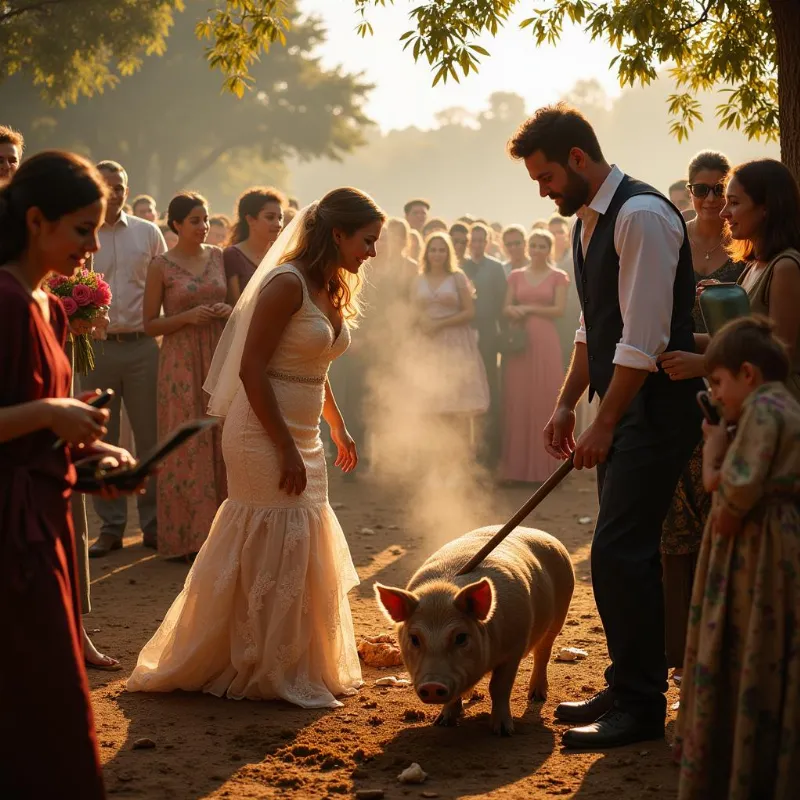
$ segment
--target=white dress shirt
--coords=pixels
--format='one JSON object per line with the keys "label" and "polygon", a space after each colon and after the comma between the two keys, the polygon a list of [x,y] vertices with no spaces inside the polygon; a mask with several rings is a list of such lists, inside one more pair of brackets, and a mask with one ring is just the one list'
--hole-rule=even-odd
{"label": "white dress shirt", "polygon": [[151,260],[156,256],[166,252],[167,248],[162,233],[155,224],[137,217],[128,215],[123,211],[114,225],[103,223],[98,232],[100,250],[93,256],[93,267],[95,271],[104,274],[104,279],[109,283],[112,294],[112,300],[109,312],[110,323],[108,327],[108,334],[143,332],[143,300],[147,270]]}
{"label": "white dress shirt", "polygon": [[[674,282],[676,275],[680,249],[684,240],[684,226],[675,211],[664,198],[653,195],[638,195],[629,199],[622,205],[616,220],[614,235],[615,248],[619,258],[619,301],[623,324],[622,337],[616,347],[613,364],[654,372],[658,370],[656,359],[667,347],[670,337]],[[600,215],[606,213],[616,191],[624,178],[624,173],[615,165],[590,203],[576,213],[582,221],[581,252],[585,256],[594,230]],[[579,326],[574,341],[586,344],[586,334],[582,312]]]}

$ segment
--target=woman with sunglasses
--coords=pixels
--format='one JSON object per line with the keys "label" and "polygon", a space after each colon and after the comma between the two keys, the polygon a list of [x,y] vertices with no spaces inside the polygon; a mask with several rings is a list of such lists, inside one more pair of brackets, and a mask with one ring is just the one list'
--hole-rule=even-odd
{"label": "woman with sunglasses", "polygon": [[[694,158],[689,167],[689,181],[687,185],[696,217],[686,223],[691,246],[695,278],[699,288],[708,283],[737,282],[745,263],[731,258],[728,248],[731,236],[720,214],[725,204],[725,187],[731,164],[724,154],[712,151],[702,151]],[[661,368],[674,380],[705,376],[702,353],[669,352],[662,355],[659,361]],[[696,334],[706,334],[706,328],[697,302],[693,314]]]}
{"label": "woman with sunglasses", "polygon": [[[663,526],[661,543],[665,612],[666,654],[674,681],[679,684],[682,678],[682,669],[692,587],[702,535],[711,505],[710,496],[704,489],[702,479],[702,441],[685,467]],[[711,151],[703,151],[694,158],[689,167],[689,190],[695,217],[687,223],[696,283],[701,286],[704,281],[735,282],[742,272],[743,264],[732,260],[726,248],[730,239],[720,213],[724,205],[725,184],[731,166],[725,155]],[[674,380],[703,377],[705,372],[702,353],[668,352],[659,357],[660,367]],[[693,313],[696,334],[706,334],[706,328],[697,301]]]}

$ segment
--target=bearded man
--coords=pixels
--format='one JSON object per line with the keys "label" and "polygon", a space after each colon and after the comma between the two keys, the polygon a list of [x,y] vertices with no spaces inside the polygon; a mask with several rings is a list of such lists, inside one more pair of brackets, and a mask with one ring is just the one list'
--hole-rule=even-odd
{"label": "bearded man", "polygon": [[[591,552],[593,590],[607,639],[610,664],[605,673],[607,687],[586,701],[560,704],[555,711],[558,720],[581,726],[566,731],[562,740],[567,747],[604,748],[663,737],[666,712],[667,667],[665,655],[664,614],[659,546],[662,525],[681,471],[700,436],[700,414],[695,395],[704,386],[700,380],[671,381],[657,366],[658,355],[667,350],[694,350],[692,315],[695,287],[689,239],[681,212],[656,189],[629,176],[606,161],[592,126],[580,112],[564,104],[543,108],[521,125],[509,143],[510,157],[523,161],[531,179],[538,183],[541,196],[553,199],[563,217],[577,214],[572,243],[576,283],[582,311],[567,377],[543,437],[549,453],[563,459],[572,456],[576,469],[596,467],[600,506]],[[596,419],[575,443],[575,407],[586,389],[602,398]]]}

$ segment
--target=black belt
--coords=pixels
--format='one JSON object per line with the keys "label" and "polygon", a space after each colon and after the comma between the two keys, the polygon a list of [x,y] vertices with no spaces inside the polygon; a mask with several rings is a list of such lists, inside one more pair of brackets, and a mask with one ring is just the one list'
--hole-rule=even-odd
{"label": "black belt", "polygon": [[108,333],[106,337],[106,341],[127,342],[136,341],[140,339],[149,338],[144,332],[125,332],[123,333]]}

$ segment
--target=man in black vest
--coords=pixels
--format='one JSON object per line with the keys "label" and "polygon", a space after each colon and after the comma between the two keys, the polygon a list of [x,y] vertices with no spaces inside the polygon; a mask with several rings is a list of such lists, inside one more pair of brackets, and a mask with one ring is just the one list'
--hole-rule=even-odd
{"label": "man in black vest", "polygon": [[[657,366],[657,355],[667,350],[694,350],[692,317],[695,289],[689,240],[681,213],[659,192],[607,163],[591,125],[577,110],[563,104],[542,108],[520,127],[509,143],[509,155],[524,162],[542,197],[552,198],[563,216],[579,215],[573,234],[575,276],[582,312],[567,377],[544,435],[545,447],[554,457],[573,458],[576,469],[597,467],[600,507],[591,552],[593,590],[607,639],[610,664],[606,672],[607,688],[586,701],[559,704],[555,718],[582,726],[566,731],[562,740],[567,747],[603,748],[663,737],[666,712],[666,667],[663,600],[659,549],[662,525],[681,471],[700,436],[700,414],[695,395],[704,386],[700,380],[672,381]],[[596,420],[575,443],[575,407],[586,390],[602,398]]]}

